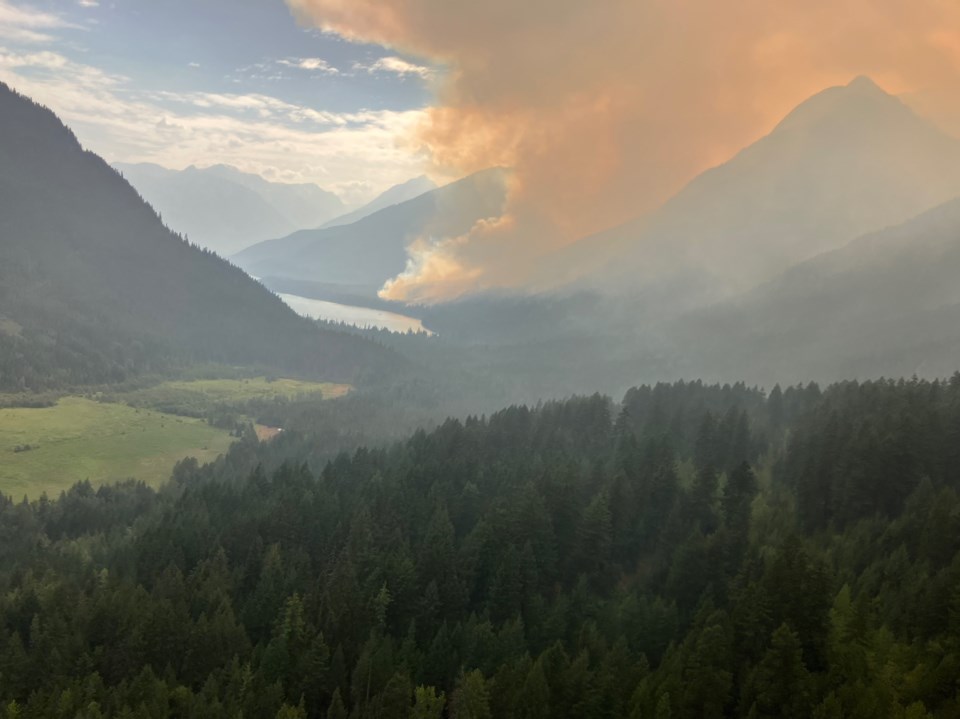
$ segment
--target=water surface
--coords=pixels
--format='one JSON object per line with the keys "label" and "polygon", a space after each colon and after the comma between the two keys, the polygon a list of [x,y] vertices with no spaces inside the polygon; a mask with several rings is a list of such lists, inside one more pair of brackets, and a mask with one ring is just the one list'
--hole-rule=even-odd
{"label": "water surface", "polygon": [[424,327],[419,319],[392,312],[313,299],[291,294],[279,293],[279,297],[298,314],[314,319],[346,323],[357,327],[368,328],[374,327],[386,329],[396,332],[405,332],[410,331],[432,333]]}

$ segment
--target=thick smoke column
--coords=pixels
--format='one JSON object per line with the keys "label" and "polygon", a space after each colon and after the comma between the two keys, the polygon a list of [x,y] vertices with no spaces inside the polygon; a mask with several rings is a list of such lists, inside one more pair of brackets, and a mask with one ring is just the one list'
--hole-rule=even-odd
{"label": "thick smoke column", "polygon": [[698,172],[725,159],[772,128],[776,121],[813,93],[864,73],[945,125],[960,120],[960,3],[944,0],[594,0],[286,0],[300,19],[351,39],[382,44],[429,59],[448,68],[437,89],[438,101],[416,138],[440,172],[462,174],[493,166],[514,167],[506,216],[497,222],[482,222],[467,237],[425,238],[414,245],[408,271],[384,287],[383,296],[410,301],[435,301],[478,289],[521,284],[545,252],[636,216],[660,204]]}

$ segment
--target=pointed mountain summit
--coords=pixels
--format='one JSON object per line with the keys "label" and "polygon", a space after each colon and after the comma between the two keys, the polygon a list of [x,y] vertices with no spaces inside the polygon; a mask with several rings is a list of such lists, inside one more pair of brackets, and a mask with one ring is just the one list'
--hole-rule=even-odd
{"label": "pointed mountain summit", "polygon": [[771,134],[807,129],[828,125],[836,127],[843,125],[854,128],[861,128],[879,123],[895,121],[909,122],[917,119],[913,112],[897,98],[887,93],[868,76],[859,76],[846,85],[827,88],[802,103],[785,117],[774,129]]}
{"label": "pointed mountain summit", "polygon": [[589,257],[594,263],[585,283],[598,289],[645,293],[654,301],[676,299],[679,309],[696,306],[749,289],[795,263],[838,247],[860,235],[905,221],[960,194],[960,142],[942,132],[866,78],[858,78],[848,85],[828,89],[803,102],[767,135],[720,166],[701,174],[658,210],[636,221],[578,242],[551,262],[553,272]]}

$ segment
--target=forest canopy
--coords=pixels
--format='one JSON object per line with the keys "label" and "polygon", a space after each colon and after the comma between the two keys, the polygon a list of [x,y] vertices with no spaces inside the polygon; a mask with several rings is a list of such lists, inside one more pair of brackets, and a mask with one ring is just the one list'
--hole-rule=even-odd
{"label": "forest canopy", "polygon": [[96,489],[82,483],[57,499],[28,503],[5,499],[0,508],[0,695],[5,717],[442,717],[951,717],[957,715],[960,476],[960,375],[947,382],[881,381],[758,391],[747,387],[681,383],[632,389],[619,405],[600,395],[505,409],[490,416],[453,420],[382,449],[360,449],[315,468],[308,426],[271,445],[245,441],[213,465],[181,462],[169,486],[158,492],[133,482]]}

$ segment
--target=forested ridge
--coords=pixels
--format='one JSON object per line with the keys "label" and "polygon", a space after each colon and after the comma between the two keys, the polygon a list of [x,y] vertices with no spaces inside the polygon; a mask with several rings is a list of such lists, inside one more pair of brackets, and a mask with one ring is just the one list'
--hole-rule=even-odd
{"label": "forested ridge", "polygon": [[226,457],[204,468],[185,460],[159,493],[134,482],[95,490],[83,483],[56,500],[1,502],[0,521],[0,712],[6,717],[521,717],[904,717],[957,717],[960,655],[960,380],[882,381],[772,390],[684,383],[632,389],[619,405],[602,396],[582,397],[452,421],[386,448],[361,449],[321,465],[312,449],[325,441],[305,424],[274,444],[239,443]]}
{"label": "forested ridge", "polygon": [[103,160],[85,149],[53,113],[0,83],[0,392],[31,392],[120,383],[149,374],[171,374],[195,364],[210,362],[281,370],[320,379],[346,381],[385,375],[405,364],[398,356],[357,337],[321,329],[297,315],[279,299],[238,268],[171,231],[133,188]]}

